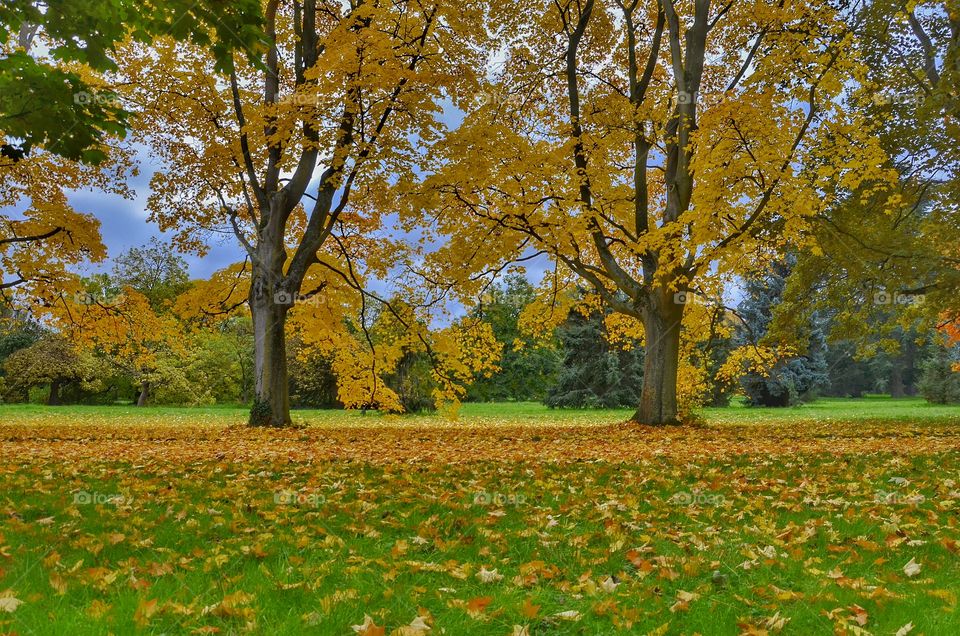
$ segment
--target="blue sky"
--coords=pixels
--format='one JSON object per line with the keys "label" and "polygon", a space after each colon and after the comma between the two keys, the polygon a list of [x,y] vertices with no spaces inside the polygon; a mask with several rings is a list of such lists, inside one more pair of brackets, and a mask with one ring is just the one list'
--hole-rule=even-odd
{"label": "blue sky", "polygon": [[[157,167],[150,159],[147,149],[140,147],[135,151],[141,174],[128,180],[128,184],[135,193],[133,200],[95,190],[76,191],[68,193],[69,202],[79,211],[93,214],[102,222],[101,230],[103,241],[108,250],[108,259],[115,258],[130,248],[144,245],[154,236],[169,241],[156,224],[148,220],[146,205],[150,192],[150,180]],[[210,238],[210,252],[202,258],[192,254],[182,254],[189,266],[191,278],[208,278],[213,272],[243,259],[242,249],[232,235],[215,235]],[[92,272],[111,268],[109,261],[89,267]]]}

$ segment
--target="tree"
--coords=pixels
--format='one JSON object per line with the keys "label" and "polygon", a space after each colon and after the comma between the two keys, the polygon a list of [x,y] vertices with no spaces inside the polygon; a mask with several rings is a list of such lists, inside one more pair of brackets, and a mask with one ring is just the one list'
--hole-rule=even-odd
{"label": "tree", "polygon": [[181,330],[173,316],[154,312],[147,297],[130,287],[118,289],[105,296],[95,288],[78,298],[63,296],[48,310],[62,333],[79,347],[100,352],[132,378],[138,389],[136,406],[146,406],[156,385],[174,376],[169,372],[178,365],[175,361],[183,356],[185,342]]}
{"label": "tree", "polygon": [[[367,409],[376,408],[394,412],[405,411],[403,400],[396,390],[397,372],[410,356],[419,359],[417,369],[433,405],[455,409],[471,381],[496,369],[500,348],[487,324],[467,316],[445,325],[431,324],[430,306],[405,301],[412,294],[401,294],[390,299],[382,299],[372,292],[357,293],[353,283],[331,274],[329,270],[313,269],[308,276],[308,286],[325,293],[301,297],[290,309],[284,336],[290,339],[287,364],[295,371],[293,396],[307,404]],[[247,321],[249,289],[248,263],[240,263],[215,273],[209,280],[197,281],[175,302],[175,313],[188,324],[208,329],[222,319]],[[422,375],[429,373],[429,381]]]}
{"label": "tree", "polygon": [[499,370],[487,378],[478,378],[468,389],[468,399],[488,401],[516,400],[521,401],[542,401],[546,396],[546,391],[555,381],[562,355],[554,338],[537,339],[521,331],[520,321],[523,310],[535,300],[536,290],[524,277],[518,274],[507,275],[502,284],[493,286],[488,296],[475,311],[475,315],[489,324],[496,339],[503,346],[503,354],[499,363]]}
{"label": "tree", "polygon": [[470,272],[487,268],[492,254],[525,254],[532,250],[549,253],[561,267],[591,285],[609,307],[643,325],[646,348],[643,391],[634,420],[650,424],[676,423],[685,298],[716,295],[721,283],[770,260],[788,245],[804,244],[811,217],[830,207],[835,195],[823,186],[827,176],[840,175],[850,186],[890,180],[882,165],[884,156],[858,112],[846,108],[844,94],[856,91],[860,65],[853,54],[857,15],[844,4],[823,0],[801,3],[761,2],[562,0],[553,3],[517,2],[497,16],[503,69],[491,79],[487,98],[470,110],[461,126],[436,146],[434,167],[415,206],[438,211],[437,231],[457,237],[437,260],[439,271]]}
{"label": "tree", "polygon": [[290,423],[285,324],[295,302],[331,292],[328,288],[307,286],[315,269],[347,282],[352,294],[364,294],[360,280],[367,269],[383,274],[396,263],[402,251],[383,235],[366,240],[382,226],[383,215],[390,210],[388,182],[399,186],[412,181],[421,142],[436,138],[443,99],[469,81],[478,65],[479,7],[469,3],[403,1],[388,3],[313,0],[267,1],[264,28],[272,44],[256,65],[237,60],[224,74],[201,49],[159,42],[150,51],[132,46],[124,66],[124,94],[141,105],[139,129],[166,167],[155,175],[149,209],[162,228],[175,230],[181,245],[203,250],[202,236],[212,230],[231,230],[246,252],[250,265],[248,302],[253,322],[255,349],[255,386],[251,425],[283,426]]}
{"label": "tree", "polygon": [[431,327],[427,311],[422,307],[406,302],[400,298],[393,298],[370,308],[348,324],[349,329],[325,343],[316,343],[314,350],[331,357],[331,370],[337,378],[339,402],[348,408],[376,409],[397,413],[443,407],[455,413],[469,385],[476,377],[494,372],[501,350],[488,324],[468,316],[443,327]]}
{"label": "tree", "polygon": [[42,326],[29,315],[24,312],[19,312],[8,307],[3,307],[0,311],[0,347],[0,363],[16,351],[27,347],[35,343],[44,333]]}
{"label": "tree", "polygon": [[[760,372],[754,371],[741,378],[741,386],[746,394],[749,404],[759,406],[791,406],[799,400],[814,397],[817,390],[825,386],[829,380],[826,358],[826,340],[821,319],[814,315],[809,317],[803,329],[798,329],[794,332],[805,336],[806,342],[800,342],[800,355],[779,356],[771,366]],[[781,303],[787,280],[797,257],[789,255],[783,259],[774,263],[770,269],[748,278],[745,287],[746,294],[737,311],[741,321],[736,340],[739,347],[756,348],[768,342],[774,312]]]}
{"label": "tree", "polygon": [[[333,373],[331,355],[304,348],[295,338],[290,351],[289,362],[291,385],[291,401],[293,406],[321,408],[339,408],[343,406],[337,399],[338,392],[337,376]],[[252,362],[252,350],[250,358]]]}
{"label": "tree", "polygon": [[885,392],[890,388],[889,379],[893,365],[892,357],[881,349],[868,356],[862,355],[857,342],[846,340],[829,343],[826,355],[826,360],[829,371],[829,382],[822,392],[826,397],[859,398],[869,392]]}
{"label": "tree", "polygon": [[429,356],[422,352],[406,351],[397,362],[392,372],[386,375],[384,384],[396,394],[403,413],[415,413],[436,410],[437,406],[435,395],[437,388],[437,384],[433,376],[431,362]]}
{"label": "tree", "polygon": [[721,371],[736,347],[735,332],[739,321],[734,313],[722,305],[722,303],[708,308],[709,326],[704,332],[706,336],[696,343],[694,356],[696,365],[701,371],[701,377],[706,386],[702,399],[703,404],[713,407],[725,407],[729,405],[737,387],[737,383],[722,376]]}
{"label": "tree", "polygon": [[545,401],[546,405],[552,408],[619,408],[636,405],[641,393],[643,378],[643,350],[638,342],[629,342],[624,345],[610,344],[602,310],[578,308],[571,311],[567,320],[558,330],[564,353],[564,359],[555,384],[549,388]]}
{"label": "tree", "polygon": [[[99,163],[107,157],[101,146],[110,136],[124,136],[128,115],[112,92],[103,89],[103,85],[85,71],[108,71],[116,68],[117,46],[130,36],[140,41],[150,41],[154,36],[164,35],[209,48],[220,66],[228,65],[233,49],[252,51],[264,42],[260,0],[241,0],[225,3],[209,0],[170,0],[147,4],[130,0],[103,0],[93,3],[64,0],[6,0],[0,8],[0,150],[5,158],[20,160],[37,147],[71,160]],[[37,43],[43,52],[32,51]]]}
{"label": "tree", "polygon": [[61,292],[45,309],[65,335],[80,346],[100,351],[133,378],[139,389],[136,404],[145,407],[157,385],[174,382],[184,382],[181,358],[185,356],[190,342],[173,311],[174,294],[184,294],[189,288],[186,278],[185,261],[155,239],[146,246],[132,248],[117,258],[114,264],[113,275],[97,274],[79,282],[83,291],[73,294]]}
{"label": "tree", "polygon": [[49,385],[49,393],[46,403],[52,407],[61,404],[61,390],[69,384],[76,383],[86,390],[96,390],[102,387],[101,379],[105,376],[104,365],[89,352],[79,349],[66,339],[49,333],[30,346],[12,353],[4,363],[4,369],[8,380],[6,385],[8,391],[18,391],[40,385]]}
{"label": "tree", "polygon": [[[893,351],[899,348],[902,361],[891,370],[910,369],[914,334],[949,321],[960,312],[960,238],[958,172],[960,168],[960,102],[957,98],[960,73],[960,12],[954,0],[910,2],[903,0],[881,0],[864,4],[865,19],[857,44],[867,67],[861,81],[865,90],[849,106],[866,112],[888,156],[890,170],[897,176],[893,189],[870,193],[834,177],[832,188],[840,197],[829,213],[818,216],[812,228],[817,249],[803,253],[787,294],[790,302],[799,302],[811,287],[822,290],[817,301],[834,315],[833,337],[854,341],[868,350],[876,344]],[[894,394],[906,380],[891,377],[889,385]]]}
{"label": "tree", "polygon": [[922,371],[919,383],[919,390],[927,401],[937,404],[943,404],[960,403],[960,371],[956,348],[950,346],[939,340],[934,346],[931,354],[922,365]]}
{"label": "tree", "polygon": [[189,278],[186,261],[169,246],[153,236],[148,245],[130,249],[115,259],[112,278],[118,286],[134,288],[147,297],[154,311],[160,311],[172,304],[173,300],[185,292],[189,286]]}
{"label": "tree", "polygon": [[[66,191],[92,189],[128,196],[132,195],[123,183],[131,167],[128,153],[108,145],[126,134],[127,114],[114,93],[106,89],[102,74],[115,68],[116,47],[129,36],[145,42],[158,33],[210,47],[220,65],[230,60],[229,51],[253,46],[262,41],[259,0],[224,3],[213,0],[174,0],[146,4],[129,0],[106,0],[92,3],[69,0],[7,0],[0,7],[0,211],[0,293],[12,290],[43,303],[76,281],[68,273],[70,267],[83,262],[98,262],[106,256],[95,217],[72,208],[67,201]],[[83,292],[75,285],[68,293]]]}
{"label": "tree", "polygon": [[105,193],[128,197],[133,195],[124,183],[124,176],[130,167],[129,158],[120,153],[95,168],[70,161],[48,153],[39,153],[15,162],[0,156],[0,234],[0,292],[10,301],[16,296],[42,303],[65,290],[70,294],[82,292],[70,270],[78,264],[103,261],[107,254],[100,235],[100,222],[91,214],[76,210],[68,201],[67,192],[72,190],[95,189]]}

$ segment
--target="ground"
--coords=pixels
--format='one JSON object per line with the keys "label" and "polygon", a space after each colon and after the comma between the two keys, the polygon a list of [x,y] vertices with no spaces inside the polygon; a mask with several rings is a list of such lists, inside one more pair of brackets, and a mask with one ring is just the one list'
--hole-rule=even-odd
{"label": "ground", "polygon": [[234,633],[293,634],[444,634],[820,634],[960,634],[960,460],[960,407],[929,407],[918,400],[822,401],[789,410],[707,409],[700,425],[658,429],[624,424],[628,411],[550,411],[534,405],[470,405],[456,422],[437,415],[397,418],[330,412],[297,412],[304,427],[285,431],[249,430],[239,409],[166,409],[0,406],[0,632],[21,634]]}

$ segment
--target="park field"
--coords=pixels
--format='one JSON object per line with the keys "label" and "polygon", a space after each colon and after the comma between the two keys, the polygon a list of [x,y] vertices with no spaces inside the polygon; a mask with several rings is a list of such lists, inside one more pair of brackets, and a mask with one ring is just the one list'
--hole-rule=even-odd
{"label": "park field", "polygon": [[440,415],[394,417],[330,411],[296,411],[297,428],[276,431],[246,429],[243,409],[1,406],[0,416],[0,634],[284,634],[383,635],[736,634],[958,634],[960,624],[960,407],[934,407],[920,400],[825,400],[793,409],[705,409],[694,426],[655,428],[626,424],[629,411],[551,411],[534,404],[466,405],[456,420]]}

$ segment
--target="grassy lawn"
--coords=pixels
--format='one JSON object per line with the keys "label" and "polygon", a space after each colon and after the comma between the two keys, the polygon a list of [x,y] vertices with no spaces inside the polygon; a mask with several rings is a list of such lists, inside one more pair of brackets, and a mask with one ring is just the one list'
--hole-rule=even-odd
{"label": "grassy lawn", "polygon": [[[510,426],[520,423],[559,425],[609,424],[626,421],[634,410],[622,409],[593,410],[550,409],[540,403],[515,402],[511,403],[464,403],[456,419],[440,414],[392,416],[371,412],[307,409],[294,410],[293,417],[296,423],[309,426],[336,427],[345,425],[361,427],[445,425]],[[812,403],[788,408],[750,408],[736,402],[729,408],[705,408],[698,413],[708,424],[760,424],[802,422],[849,422],[880,421],[960,423],[960,407],[932,405],[920,398],[892,399],[878,396],[855,399],[824,398]],[[192,425],[231,426],[245,424],[249,408],[231,405],[204,407],[159,407],[139,408],[127,405],[50,407],[32,404],[0,405],[0,424],[20,424],[28,426],[61,425],[66,421],[121,425],[177,426]]]}
{"label": "grassy lawn", "polygon": [[872,398],[858,401],[826,401],[790,410],[707,409],[699,426],[661,429],[624,425],[628,411],[550,411],[534,404],[466,405],[456,424],[436,415],[398,418],[319,411],[297,412],[308,428],[276,432],[229,426],[244,421],[242,408],[158,409],[4,406],[0,412],[0,633],[35,634],[425,634],[531,634],[960,634],[960,409]]}

